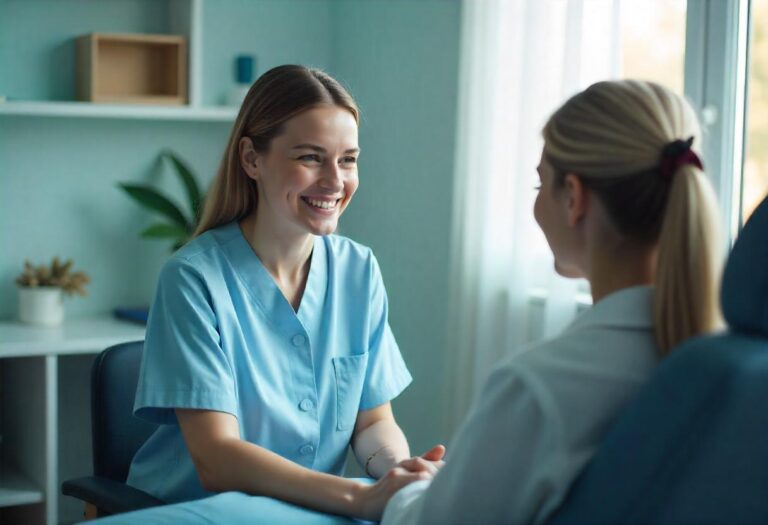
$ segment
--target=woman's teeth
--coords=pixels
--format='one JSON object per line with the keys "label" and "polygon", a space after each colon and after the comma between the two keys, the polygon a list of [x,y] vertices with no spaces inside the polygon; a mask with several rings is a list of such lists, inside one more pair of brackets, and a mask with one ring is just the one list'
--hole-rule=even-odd
{"label": "woman's teeth", "polygon": [[307,198],[304,200],[311,205],[318,208],[329,210],[335,208],[339,200],[333,201],[324,201]]}

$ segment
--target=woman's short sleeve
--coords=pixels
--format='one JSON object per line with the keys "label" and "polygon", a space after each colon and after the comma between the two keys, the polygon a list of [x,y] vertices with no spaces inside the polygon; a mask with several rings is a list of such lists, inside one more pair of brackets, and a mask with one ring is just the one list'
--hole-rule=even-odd
{"label": "woman's short sleeve", "polygon": [[374,408],[395,398],[409,385],[412,379],[403,359],[398,346],[388,322],[388,302],[378,262],[371,253],[370,289],[369,332],[368,350],[369,356],[361,402],[359,410],[366,410]]}
{"label": "woman's short sleeve", "polygon": [[231,413],[237,417],[237,405],[235,384],[231,363],[222,349],[217,322],[208,288],[200,272],[186,259],[174,258],[166,264],[161,272],[155,298],[150,310],[142,363],[134,407],[134,415],[158,424],[171,424],[176,422],[174,408],[204,409]]}

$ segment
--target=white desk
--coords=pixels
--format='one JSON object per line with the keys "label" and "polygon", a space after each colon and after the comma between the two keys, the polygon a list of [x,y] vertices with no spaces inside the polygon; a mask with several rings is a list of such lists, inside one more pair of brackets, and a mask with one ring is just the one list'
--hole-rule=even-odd
{"label": "white desk", "polygon": [[[88,379],[90,370],[78,370],[70,365],[59,369],[59,359],[79,355],[95,355],[111,345],[144,339],[145,326],[114,319],[110,314],[66,320],[59,327],[39,327],[6,321],[0,323],[0,431],[2,435],[2,456],[0,460],[0,522],[54,525],[60,521],[73,521],[73,516],[59,516],[60,488],[60,461],[72,463],[72,458],[67,457],[69,451],[61,448],[59,426],[59,408],[67,409],[69,404],[86,406],[72,409],[86,412],[90,386]],[[72,438],[90,443],[90,424],[87,429],[78,429],[82,438]],[[78,419],[87,421],[88,415],[80,414]],[[66,428],[68,436],[72,429]]]}

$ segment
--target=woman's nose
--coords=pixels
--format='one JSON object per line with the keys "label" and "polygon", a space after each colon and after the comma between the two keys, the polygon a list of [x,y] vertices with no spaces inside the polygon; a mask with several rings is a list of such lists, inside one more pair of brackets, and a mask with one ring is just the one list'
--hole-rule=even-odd
{"label": "woman's nose", "polygon": [[324,187],[335,190],[343,188],[343,180],[341,168],[335,163],[329,163],[324,169],[322,174],[321,183]]}

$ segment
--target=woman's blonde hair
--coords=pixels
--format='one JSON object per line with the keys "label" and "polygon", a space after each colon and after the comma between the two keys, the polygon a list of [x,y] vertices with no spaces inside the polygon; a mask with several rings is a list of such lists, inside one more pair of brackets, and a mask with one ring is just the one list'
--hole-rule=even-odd
{"label": "woman's blonde hair", "polygon": [[335,105],[349,111],[359,123],[359,110],[351,95],[332,77],[320,70],[297,65],[282,65],[267,71],[251,87],[244,100],[232,130],[217,174],[207,194],[201,218],[194,234],[196,236],[216,227],[245,217],[255,210],[259,198],[255,182],[246,175],[240,163],[239,146],[241,138],[249,136],[257,152],[268,152],[272,139],[281,134],[284,122],[305,111],[323,105]]}
{"label": "woman's blonde hair", "polygon": [[719,326],[718,285],[722,258],[719,213],[715,193],[703,170],[693,161],[668,164],[669,146],[674,143],[672,155],[686,154],[686,147],[701,145],[701,131],[695,112],[685,99],[660,85],[649,82],[624,80],[599,82],[573,97],[551,116],[543,131],[545,143],[543,156],[553,167],[560,184],[567,173],[574,173],[599,197],[618,231],[630,241],[651,246],[658,245],[654,305],[655,337],[662,355],[689,337],[713,330]]}

